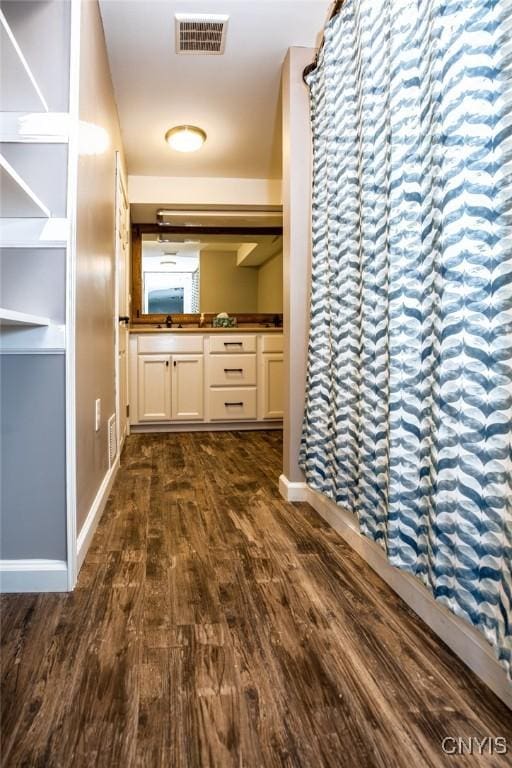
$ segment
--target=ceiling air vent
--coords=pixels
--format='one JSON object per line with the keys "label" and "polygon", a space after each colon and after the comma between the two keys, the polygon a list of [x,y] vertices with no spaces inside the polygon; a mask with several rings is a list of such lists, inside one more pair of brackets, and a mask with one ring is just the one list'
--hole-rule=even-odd
{"label": "ceiling air vent", "polygon": [[228,16],[211,14],[175,14],[176,30],[176,53],[181,54],[187,54],[220,55],[224,53]]}

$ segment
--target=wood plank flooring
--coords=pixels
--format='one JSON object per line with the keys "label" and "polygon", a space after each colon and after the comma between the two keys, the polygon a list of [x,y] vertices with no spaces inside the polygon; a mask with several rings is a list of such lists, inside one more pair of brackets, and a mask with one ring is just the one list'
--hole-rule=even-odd
{"label": "wood plank flooring", "polygon": [[[278,432],[135,435],[128,439],[116,484],[84,565],[74,594],[2,596],[2,766],[32,768],[230,768],[302,767],[327,768],[511,765],[512,715],[428,629],[308,505],[289,505],[280,498],[276,485],[281,465],[281,437]],[[448,757],[440,749],[444,736],[506,736],[510,755]]]}

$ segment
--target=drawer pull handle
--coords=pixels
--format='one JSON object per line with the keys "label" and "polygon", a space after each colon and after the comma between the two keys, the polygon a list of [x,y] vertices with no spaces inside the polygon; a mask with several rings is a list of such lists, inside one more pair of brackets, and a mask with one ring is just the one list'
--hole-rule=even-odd
{"label": "drawer pull handle", "polygon": [[236,346],[243,347],[243,342],[224,342],[224,345],[225,347],[230,346]]}
{"label": "drawer pull handle", "polygon": [[243,373],[243,368],[224,368],[224,372],[226,373],[231,372],[238,372]]}
{"label": "drawer pull handle", "polygon": [[224,404],[226,407],[231,406],[236,406],[243,407],[244,403],[245,402],[225,402]]}

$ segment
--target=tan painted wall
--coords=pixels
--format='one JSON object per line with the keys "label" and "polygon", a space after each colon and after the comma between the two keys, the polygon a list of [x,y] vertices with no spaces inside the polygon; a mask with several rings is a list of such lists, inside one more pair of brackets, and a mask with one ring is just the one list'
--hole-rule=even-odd
{"label": "tan painted wall", "polygon": [[313,61],[316,50],[305,48],[294,47],[289,49],[283,68],[282,90],[283,96],[283,247],[284,295],[284,393],[283,472],[290,482],[303,482],[303,474],[298,464],[298,460],[305,402],[306,365],[309,322],[310,277],[311,269],[311,211],[312,155],[308,90],[301,77],[305,66]]}
{"label": "tan painted wall", "polygon": [[257,313],[258,297],[258,268],[246,267],[236,267],[236,252],[227,252],[201,251],[200,256],[200,312]]}
{"label": "tan painted wall", "polygon": [[270,259],[259,268],[258,273],[258,312],[263,313],[283,313],[283,256],[280,252]]}
{"label": "tan painted wall", "polygon": [[[82,3],[80,73],[80,119],[104,127],[110,136],[110,146],[104,154],[80,157],[78,166],[76,300],[76,396],[77,456],[77,532],[81,529],[108,468],[107,439],[107,420],[115,410],[114,318],[115,198],[115,150],[121,150],[121,138],[99,7],[96,0]],[[100,430],[96,433],[94,422],[95,398],[101,398],[102,421]]]}
{"label": "tan painted wall", "polygon": [[167,205],[218,205],[281,206],[281,179],[246,179],[211,177],[190,177],[142,176],[130,175],[128,192],[131,203]]}

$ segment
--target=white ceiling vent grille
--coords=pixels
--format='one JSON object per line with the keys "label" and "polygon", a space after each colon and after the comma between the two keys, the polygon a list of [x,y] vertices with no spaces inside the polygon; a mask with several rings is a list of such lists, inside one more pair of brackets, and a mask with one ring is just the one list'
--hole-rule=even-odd
{"label": "white ceiling vent grille", "polygon": [[176,32],[176,53],[184,54],[220,55],[224,53],[228,19],[228,15],[202,14],[175,14]]}

